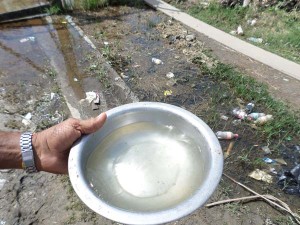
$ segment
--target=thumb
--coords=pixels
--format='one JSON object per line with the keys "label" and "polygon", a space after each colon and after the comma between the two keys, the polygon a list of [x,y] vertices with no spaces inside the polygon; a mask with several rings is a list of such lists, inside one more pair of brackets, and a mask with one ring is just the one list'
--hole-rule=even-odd
{"label": "thumb", "polygon": [[105,122],[107,117],[106,113],[101,113],[100,115],[95,118],[91,118],[86,120],[82,120],[79,122],[79,126],[78,128],[82,134],[89,134],[94,132],[98,130],[103,126]]}

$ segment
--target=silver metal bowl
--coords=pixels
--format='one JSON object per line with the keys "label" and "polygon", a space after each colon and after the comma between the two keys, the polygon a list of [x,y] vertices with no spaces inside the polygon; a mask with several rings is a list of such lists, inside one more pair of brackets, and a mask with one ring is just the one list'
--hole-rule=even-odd
{"label": "silver metal bowl", "polygon": [[203,205],[213,193],[221,178],[223,166],[223,154],[218,140],[210,128],[200,119],[191,113],[179,107],[161,103],[140,102],[124,105],[107,111],[107,120],[103,128],[93,134],[85,136],[72,147],[69,158],[69,175],[73,188],[83,202],[95,212],[112,220],[127,224],[159,224],[175,220],[187,215]]}

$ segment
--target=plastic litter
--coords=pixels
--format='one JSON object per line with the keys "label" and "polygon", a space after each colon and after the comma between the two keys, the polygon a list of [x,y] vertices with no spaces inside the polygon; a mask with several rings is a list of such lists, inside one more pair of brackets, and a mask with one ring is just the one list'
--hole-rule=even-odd
{"label": "plastic litter", "polygon": [[271,151],[268,146],[263,146],[262,149],[263,150],[265,154],[271,154]]}
{"label": "plastic litter", "polygon": [[257,124],[262,125],[273,119],[273,116],[271,115],[268,115],[260,117],[253,123]]}
{"label": "plastic litter", "polygon": [[120,73],[121,78],[126,79],[128,79],[130,77],[126,75],[122,72],[123,73]]}
{"label": "plastic litter", "polygon": [[222,115],[219,117],[223,120],[227,121],[227,120],[230,118],[224,115]]}
{"label": "plastic litter", "polygon": [[272,176],[265,172],[261,170],[257,169],[253,171],[248,175],[248,176],[252,178],[257,180],[266,182],[267,183],[272,183],[273,181],[273,180]]}
{"label": "plastic litter", "polygon": [[287,170],[282,173],[279,178],[278,184],[283,188],[283,191],[289,194],[296,195],[300,196],[300,164],[297,164],[295,167],[290,170]]}
{"label": "plastic litter", "polygon": [[252,112],[255,105],[253,104],[255,103],[251,103],[251,102],[247,104],[245,108],[246,113],[248,113],[248,114]]}
{"label": "plastic litter", "polygon": [[245,119],[246,115],[247,117],[247,112],[246,114],[245,110],[238,108],[234,108],[236,109],[233,109],[232,113],[236,118],[241,119]]}
{"label": "plastic litter", "polygon": [[256,120],[260,117],[266,116],[266,114],[262,113],[250,113],[247,117],[248,120]]}
{"label": "plastic litter", "polygon": [[240,24],[237,29],[237,34],[240,35],[244,35],[244,32]]}
{"label": "plastic litter", "polygon": [[26,126],[28,126],[31,122],[32,114],[31,113],[27,113],[22,120],[22,123]]}
{"label": "plastic litter", "polygon": [[278,159],[274,159],[276,162],[282,165],[285,165],[286,167],[287,163],[284,159],[280,158]]}
{"label": "plastic litter", "polygon": [[243,3],[243,7],[247,7],[250,3],[250,0],[244,0]]}
{"label": "plastic litter", "polygon": [[224,139],[229,140],[234,138],[238,138],[239,135],[237,134],[232,133],[234,132],[226,131],[219,131],[215,133],[217,134],[216,135],[218,139]]}
{"label": "plastic litter", "polygon": [[269,164],[276,163],[276,161],[267,157],[264,157],[263,160],[264,162]]}
{"label": "plastic litter", "polygon": [[35,41],[35,37],[32,36],[30,37],[20,39],[20,43],[24,43],[29,41],[34,42]]}
{"label": "plastic litter", "polygon": [[97,95],[97,93],[93,91],[89,92],[86,92],[86,101],[87,99],[89,103],[92,103],[93,100],[96,99]]}
{"label": "plastic litter", "polygon": [[189,36],[188,34],[185,38],[187,42],[188,40],[190,42],[195,40],[196,39],[195,35],[191,34]]}
{"label": "plastic litter", "polygon": [[175,76],[174,73],[170,72],[169,71],[166,75],[167,78],[173,78]]}
{"label": "plastic litter", "polygon": [[75,80],[73,81],[78,82],[78,79],[76,78],[73,79]]}
{"label": "plastic litter", "polygon": [[105,45],[109,45],[109,42],[105,41],[102,43]]}
{"label": "plastic litter", "polygon": [[[6,181],[5,179],[0,179],[0,191],[2,189]],[[1,224],[1,223],[0,222],[0,224]]]}
{"label": "plastic litter", "polygon": [[247,38],[247,40],[255,43],[262,43],[263,41],[263,39],[261,38],[260,38],[251,37]]}
{"label": "plastic litter", "polygon": [[252,26],[254,26],[256,24],[257,20],[258,19],[255,19],[251,20],[247,20],[247,23]]}
{"label": "plastic litter", "polygon": [[172,94],[172,90],[165,90],[164,92],[164,96],[171,96]]}
{"label": "plastic litter", "polygon": [[157,58],[152,58],[152,62],[156,64],[157,65],[163,64],[162,60],[161,60]]}
{"label": "plastic litter", "polygon": [[236,35],[237,33],[237,31],[235,30],[233,30],[229,32],[231,35]]}

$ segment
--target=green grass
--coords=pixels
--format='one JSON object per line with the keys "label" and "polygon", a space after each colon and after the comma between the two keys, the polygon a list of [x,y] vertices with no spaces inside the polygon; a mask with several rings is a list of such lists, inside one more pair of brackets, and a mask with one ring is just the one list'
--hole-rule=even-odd
{"label": "green grass", "polygon": [[53,5],[49,8],[45,9],[45,13],[49,14],[50,15],[54,15],[58,14],[62,11],[61,7],[55,4]]}
{"label": "green grass", "polygon": [[101,8],[108,5],[109,1],[107,0],[82,0],[82,5],[85,10],[90,10],[94,9]]}
{"label": "green grass", "polygon": [[[242,8],[240,5],[232,8],[226,8],[222,6],[217,2],[211,2],[207,8],[200,5],[194,5],[188,9],[188,13],[195,17],[224,31],[229,32],[236,29],[240,25],[242,26],[245,35],[239,37],[245,40],[250,37],[263,38],[263,44],[250,42],[267,50],[275,53],[300,64],[300,13],[296,11],[288,12],[273,7],[266,9],[251,7]],[[253,26],[249,25],[246,20],[257,18],[257,23]]]}
{"label": "green grass", "polygon": [[299,115],[295,112],[290,111],[286,104],[273,98],[270,94],[266,85],[256,81],[254,78],[244,75],[236,69],[231,66],[219,62],[209,69],[205,64],[199,63],[199,58],[195,58],[198,60],[194,60],[194,63],[199,65],[203,72],[203,74],[209,75],[210,77],[218,82],[227,82],[232,92],[238,97],[243,99],[247,102],[254,101],[258,108],[265,108],[266,111],[264,113],[273,115],[274,119],[262,126],[258,126],[258,132],[262,132],[268,140],[272,139],[276,140],[280,143],[287,140],[292,139],[300,135],[300,130]]}

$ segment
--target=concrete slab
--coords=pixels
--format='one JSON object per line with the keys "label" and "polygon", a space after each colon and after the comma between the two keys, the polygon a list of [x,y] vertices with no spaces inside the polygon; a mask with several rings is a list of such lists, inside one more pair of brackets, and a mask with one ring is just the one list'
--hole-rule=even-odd
{"label": "concrete slab", "polygon": [[44,9],[50,5],[49,1],[45,0],[1,0],[0,5],[0,21],[7,21],[12,20],[18,18],[25,17],[31,15],[39,14],[44,13]]}
{"label": "concrete slab", "polygon": [[226,46],[239,52],[255,60],[271,67],[300,81],[300,65],[277,55],[264,50],[260,48],[248,43],[233,36],[211,26],[191,16],[168,4],[163,1],[159,0],[145,0],[146,3],[158,10],[170,16],[184,24],[201,33],[221,43]]}

